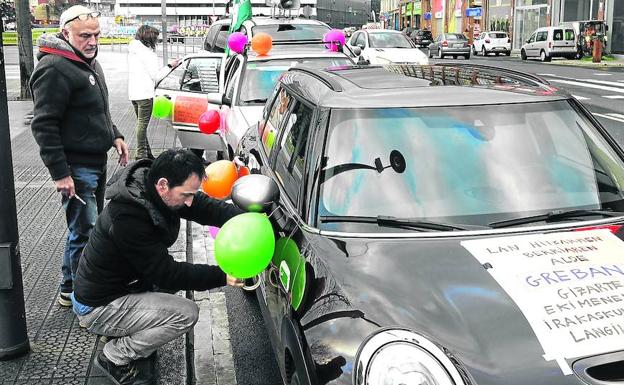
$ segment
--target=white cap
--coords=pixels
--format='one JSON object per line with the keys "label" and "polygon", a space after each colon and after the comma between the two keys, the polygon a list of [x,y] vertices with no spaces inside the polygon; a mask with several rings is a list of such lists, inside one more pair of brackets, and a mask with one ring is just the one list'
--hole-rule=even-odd
{"label": "white cap", "polygon": [[67,22],[72,20],[76,18],[81,15],[89,14],[94,12],[94,11],[85,6],[81,5],[74,5],[63,12],[60,17],[59,22],[59,29],[62,30],[65,26]]}

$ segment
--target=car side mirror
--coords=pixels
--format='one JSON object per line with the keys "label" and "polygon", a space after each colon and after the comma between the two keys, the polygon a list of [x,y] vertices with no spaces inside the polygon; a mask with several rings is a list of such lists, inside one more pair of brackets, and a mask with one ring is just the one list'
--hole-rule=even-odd
{"label": "car side mirror", "polygon": [[357,65],[369,65],[370,63],[370,61],[365,59],[363,56],[359,56],[358,58]]}
{"label": "car side mirror", "polygon": [[264,175],[258,174],[251,174],[240,178],[236,181],[232,189],[231,197],[234,204],[243,210],[250,212],[257,212],[270,213],[275,205],[279,202],[280,192],[276,182],[272,179]]}
{"label": "car side mirror", "polygon": [[223,93],[219,92],[215,93],[207,93],[207,100],[209,104],[213,104],[221,106],[221,105],[226,104],[225,102],[226,98]]}
{"label": "car side mirror", "polygon": [[357,57],[361,55],[362,51],[362,50],[363,49],[358,46],[354,47],[352,49],[353,54]]}

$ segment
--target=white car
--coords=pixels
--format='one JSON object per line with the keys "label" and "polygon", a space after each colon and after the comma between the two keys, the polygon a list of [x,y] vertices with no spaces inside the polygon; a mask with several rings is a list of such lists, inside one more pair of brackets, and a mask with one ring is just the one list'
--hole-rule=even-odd
{"label": "white car", "polygon": [[511,52],[511,42],[507,33],[502,31],[487,31],[481,33],[478,37],[474,39],[472,46],[472,54],[476,55],[480,53],[484,56],[486,56],[490,53],[495,53],[497,57],[501,52],[510,57]]}
{"label": "white car", "polygon": [[214,104],[219,107],[221,119],[221,131],[226,138],[230,159],[240,140],[249,127],[259,122],[262,118],[266,102],[274,90],[275,85],[282,74],[292,67],[301,65],[307,68],[321,68],[354,64],[353,59],[341,52],[333,52],[325,49],[324,44],[318,42],[305,45],[301,42],[296,45],[287,44],[283,45],[274,45],[273,50],[266,55],[260,55],[250,52],[246,55],[240,54],[230,57],[225,66],[224,72],[225,83],[223,92],[208,94],[208,103],[211,109]]}
{"label": "white car", "polygon": [[352,48],[359,47],[361,50],[361,58],[374,65],[397,64],[413,64],[424,65],[428,64],[428,58],[409,38],[399,31],[380,29],[357,30],[352,36],[346,44]]}

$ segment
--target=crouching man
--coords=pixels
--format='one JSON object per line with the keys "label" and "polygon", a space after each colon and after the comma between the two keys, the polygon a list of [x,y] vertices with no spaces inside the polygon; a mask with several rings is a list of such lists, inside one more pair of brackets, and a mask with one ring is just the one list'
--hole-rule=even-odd
{"label": "crouching man", "polygon": [[149,384],[154,382],[153,370],[145,362],[159,347],[187,332],[197,322],[199,310],[194,302],[177,295],[151,291],[154,286],[172,292],[179,290],[207,290],[225,285],[242,286],[243,282],[225,274],[216,266],[176,262],[167,250],[177,240],[181,217],[205,225],[222,226],[228,219],[243,212],[234,206],[211,198],[198,191],[205,173],[201,160],[188,150],[166,150],[156,160],[142,159],[111,178],[105,197],[110,201],[98,218],[78,267],[72,303],[81,325],[95,334],[111,337],[96,360],[96,364],[112,379],[121,384]]}

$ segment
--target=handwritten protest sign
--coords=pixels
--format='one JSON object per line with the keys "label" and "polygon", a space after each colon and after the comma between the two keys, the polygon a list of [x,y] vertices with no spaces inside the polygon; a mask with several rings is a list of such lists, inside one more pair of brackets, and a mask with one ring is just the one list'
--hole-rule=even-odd
{"label": "handwritten protest sign", "polygon": [[624,242],[605,229],[482,239],[465,241],[461,243],[487,270],[516,303],[529,322],[544,350],[545,360],[556,360],[565,374],[573,374],[566,359],[609,352],[624,349]]}

